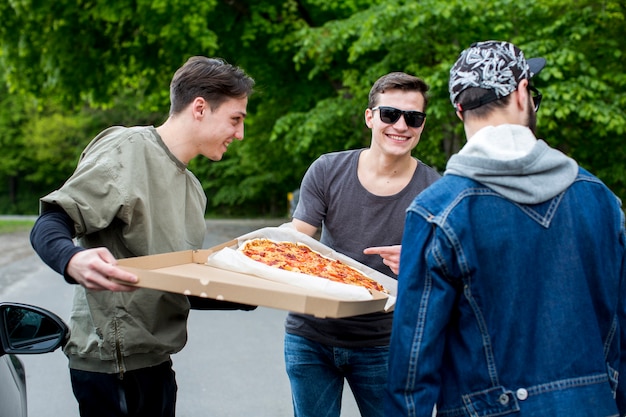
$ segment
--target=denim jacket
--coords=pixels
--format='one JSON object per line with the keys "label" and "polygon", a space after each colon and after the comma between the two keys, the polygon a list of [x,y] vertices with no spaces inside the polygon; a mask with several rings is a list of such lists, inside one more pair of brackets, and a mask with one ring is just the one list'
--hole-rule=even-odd
{"label": "denim jacket", "polygon": [[[475,156],[469,164],[478,170],[464,169],[470,178],[447,172],[443,178],[420,194],[408,209],[402,246],[401,265],[391,344],[389,383],[386,408],[387,416],[430,416],[435,403],[439,417],[464,416],[617,416],[626,414],[626,384],[617,377],[626,371],[626,285],[624,281],[625,243],[624,219],[619,200],[598,179],[578,167],[570,180],[564,180],[572,165],[560,157],[561,170],[553,164],[542,172],[560,173],[546,176],[537,201],[521,203],[532,195],[532,180],[519,189],[517,201],[503,195],[515,188],[516,174],[529,181],[528,170],[540,163],[543,155],[553,155],[545,143],[535,143],[526,161],[507,161],[496,168],[499,189],[484,175],[481,182],[476,181],[476,172],[486,175],[485,160]],[[502,165],[510,167],[517,163],[524,169],[506,171]],[[510,175],[511,183],[503,185],[505,176]]]}

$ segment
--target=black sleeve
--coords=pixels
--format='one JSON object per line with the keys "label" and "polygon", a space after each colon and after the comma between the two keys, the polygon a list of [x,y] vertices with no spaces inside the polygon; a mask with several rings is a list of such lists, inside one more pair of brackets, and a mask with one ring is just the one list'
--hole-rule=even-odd
{"label": "black sleeve", "polygon": [[248,311],[255,310],[257,306],[250,305],[218,300],[207,298],[195,296],[187,296],[191,306],[191,309],[198,310],[241,310]]}
{"label": "black sleeve", "polygon": [[71,258],[77,253],[84,249],[75,245],[73,240],[74,230],[74,223],[67,213],[59,207],[53,206],[50,209],[42,213],[36,221],[30,234],[31,245],[45,264],[63,276],[68,283],[76,284],[77,283],[73,278],[66,274],[66,268]]}

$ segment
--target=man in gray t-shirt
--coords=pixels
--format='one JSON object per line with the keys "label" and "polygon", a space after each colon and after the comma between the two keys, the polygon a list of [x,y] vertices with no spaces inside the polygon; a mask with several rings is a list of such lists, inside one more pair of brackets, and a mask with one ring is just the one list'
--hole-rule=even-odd
{"label": "man in gray t-shirt", "polygon": [[[400,247],[404,225],[405,211],[416,195],[440,177],[437,172],[410,155],[418,143],[424,126],[428,86],[419,78],[404,73],[394,72],[381,77],[371,89],[364,120],[373,133],[370,148],[324,154],[311,165],[301,184],[299,201],[291,222],[297,230],[312,236],[322,227],[321,241],[333,249],[394,278],[398,272]],[[285,354],[286,368],[290,379],[295,414],[299,417],[316,417],[320,415],[339,417],[344,380],[348,381],[363,417],[383,416],[382,400],[387,379],[388,346],[391,333],[392,313],[378,313],[339,319],[319,319],[312,316],[290,313],[286,319]]]}

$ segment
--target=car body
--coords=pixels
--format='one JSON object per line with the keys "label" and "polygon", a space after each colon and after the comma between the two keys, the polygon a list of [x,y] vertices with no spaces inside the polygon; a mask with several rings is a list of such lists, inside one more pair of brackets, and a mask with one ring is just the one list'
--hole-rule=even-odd
{"label": "car body", "polygon": [[68,327],[61,318],[49,311],[36,306],[17,303],[0,303],[0,417],[27,417],[27,402],[25,372],[23,364],[16,355],[27,354],[38,354],[51,352],[65,344],[69,335]]}

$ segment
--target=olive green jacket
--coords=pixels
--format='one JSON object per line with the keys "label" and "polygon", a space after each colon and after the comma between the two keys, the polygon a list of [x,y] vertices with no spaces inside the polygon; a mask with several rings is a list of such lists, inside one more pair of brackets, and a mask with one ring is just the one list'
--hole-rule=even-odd
{"label": "olive green jacket", "polygon": [[[204,238],[206,226],[204,219],[206,197],[198,180],[185,165],[171,154],[153,127],[111,127],[98,135],[85,149],[74,173],[61,188],[41,199],[42,212],[51,204],[61,206],[74,221],[78,243],[85,248],[106,246],[117,259],[122,258],[201,248]],[[71,337],[64,350],[69,359],[71,368],[104,373],[118,373],[159,364],[169,359],[170,355],[181,350],[187,339],[186,325],[189,309],[187,296],[147,289],[130,292],[91,291],[77,285],[70,319]]]}

